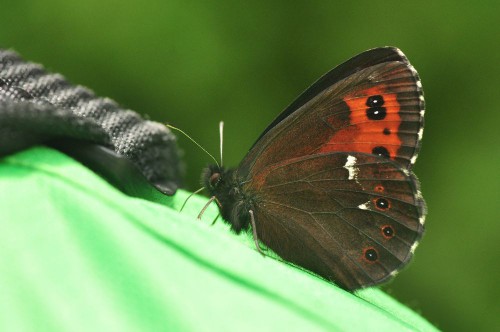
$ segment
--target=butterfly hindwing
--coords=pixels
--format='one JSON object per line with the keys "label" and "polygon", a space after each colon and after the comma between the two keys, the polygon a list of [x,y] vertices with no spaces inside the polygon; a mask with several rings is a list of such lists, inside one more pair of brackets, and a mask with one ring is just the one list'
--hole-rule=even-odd
{"label": "butterfly hindwing", "polygon": [[395,273],[408,262],[423,231],[423,219],[426,204],[422,200],[416,179],[396,163],[381,157],[368,154],[334,152],[298,158],[285,164],[267,168],[256,175],[260,185],[246,188],[248,193],[258,192],[255,210],[258,238],[286,260],[306,268],[347,288],[352,289],[380,283]]}

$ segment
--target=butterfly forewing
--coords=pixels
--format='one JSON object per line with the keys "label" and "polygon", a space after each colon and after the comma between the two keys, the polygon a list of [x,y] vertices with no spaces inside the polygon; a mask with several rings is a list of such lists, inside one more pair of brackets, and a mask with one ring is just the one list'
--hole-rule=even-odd
{"label": "butterfly forewing", "polygon": [[338,82],[353,75],[360,70],[382,63],[394,61],[399,61],[408,62],[403,53],[399,49],[392,47],[383,47],[365,51],[355,56],[334,68],[317,80],[280,114],[276,118],[262,133],[258,138],[256,143],[270,130],[296,110],[315,97],[321,92]]}
{"label": "butterfly forewing", "polygon": [[423,226],[419,221],[424,212],[424,204],[420,197],[418,185],[407,172],[396,163],[378,156],[358,153],[327,153],[300,158],[267,168],[254,176],[255,181],[247,184],[245,189],[249,192],[257,192],[256,215],[258,237],[283,258],[332,280],[349,289],[380,283],[393,274],[407,263],[423,230]]}
{"label": "butterfly forewing", "polygon": [[391,49],[399,60],[379,63],[362,69],[326,88],[279,122],[257,141],[240,165],[239,172],[243,177],[251,177],[252,173],[275,163],[285,162],[289,159],[313,154],[337,151],[348,151],[370,153],[387,157],[399,163],[409,170],[416,159],[423,128],[423,96],[418,75],[399,50]]}

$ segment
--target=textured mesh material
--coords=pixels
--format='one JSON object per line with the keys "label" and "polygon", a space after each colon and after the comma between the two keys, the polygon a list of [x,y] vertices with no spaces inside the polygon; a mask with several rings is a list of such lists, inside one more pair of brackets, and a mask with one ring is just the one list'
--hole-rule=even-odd
{"label": "textured mesh material", "polygon": [[136,112],[120,108],[118,104],[109,98],[98,97],[90,90],[84,87],[70,84],[59,74],[47,73],[42,66],[24,61],[14,51],[0,49],[0,155],[5,155],[38,144],[54,140],[77,139],[81,141],[95,143],[111,149],[119,155],[132,161],[151,184],[166,183],[175,191],[180,182],[180,165],[175,136],[162,124],[142,119]]}

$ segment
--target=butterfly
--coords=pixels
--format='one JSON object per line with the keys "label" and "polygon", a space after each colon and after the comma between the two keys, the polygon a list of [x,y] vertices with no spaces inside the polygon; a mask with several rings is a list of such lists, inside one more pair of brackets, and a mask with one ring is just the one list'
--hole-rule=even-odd
{"label": "butterfly", "polygon": [[259,240],[285,260],[310,271],[348,290],[354,290],[383,283],[398,273],[410,260],[424,231],[426,207],[417,178],[411,170],[416,160],[421,144],[425,112],[422,85],[418,74],[401,51],[393,47],[382,47],[363,52],[328,72],[305,91],[264,130],[237,168],[229,169],[216,165],[207,166],[202,175],[202,180],[212,199],[217,201],[222,217],[236,233],[252,229],[255,241]]}

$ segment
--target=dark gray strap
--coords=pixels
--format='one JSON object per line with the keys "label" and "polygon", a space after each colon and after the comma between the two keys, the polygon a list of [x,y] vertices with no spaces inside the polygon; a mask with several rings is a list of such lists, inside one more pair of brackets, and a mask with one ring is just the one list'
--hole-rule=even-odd
{"label": "dark gray strap", "polygon": [[[78,159],[103,175],[116,186],[122,176],[124,181],[135,172],[156,188],[166,194],[173,194],[179,185],[181,170],[175,136],[162,124],[142,119],[136,112],[120,108],[118,104],[109,98],[98,97],[86,87],[71,85],[59,74],[47,73],[42,66],[25,61],[12,51],[0,49],[0,155],[5,155],[38,144],[47,144],[56,147]],[[120,173],[117,179],[110,179],[116,172]]]}

